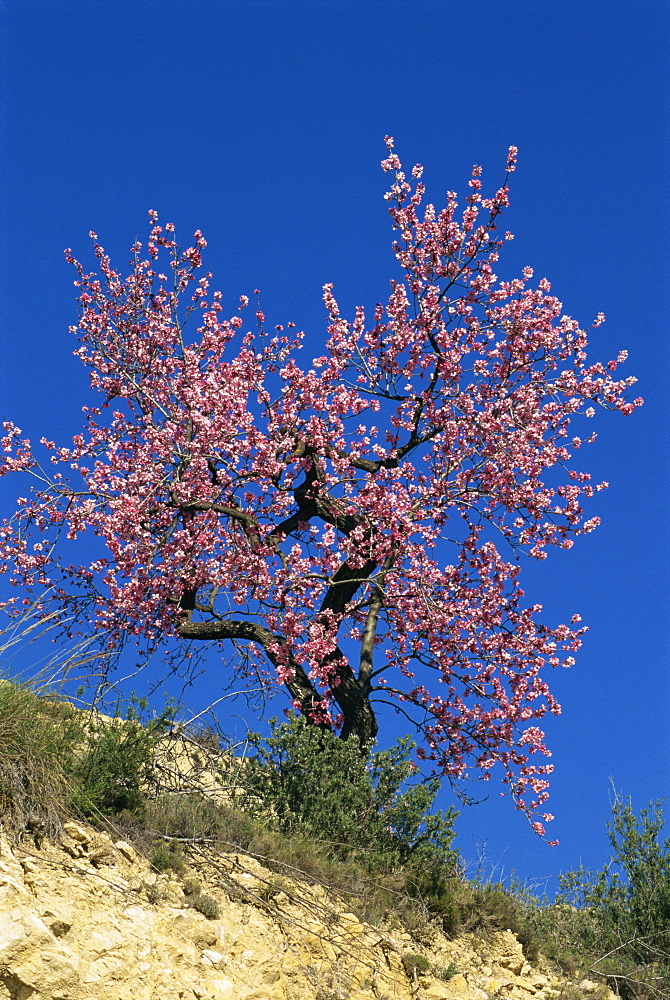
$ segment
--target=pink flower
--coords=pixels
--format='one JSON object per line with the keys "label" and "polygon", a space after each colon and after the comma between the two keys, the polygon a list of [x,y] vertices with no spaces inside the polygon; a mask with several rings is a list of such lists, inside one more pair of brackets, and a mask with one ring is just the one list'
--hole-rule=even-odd
{"label": "pink flower", "polygon": [[[546,624],[539,604],[528,605],[520,582],[524,555],[542,559],[598,526],[598,516],[585,517],[583,502],[607,486],[570,467],[571,452],[583,444],[571,421],[594,416],[596,406],[630,414],[643,400],[627,398],[635,379],[614,377],[625,351],[608,364],[588,361],[586,332],[563,309],[544,277],[534,285],[532,267],[503,282],[494,273],[509,233],[501,238],[500,217],[509,202],[506,183],[486,196],[481,167],[474,167],[464,208],[450,191],[443,206],[427,202],[419,164],[406,177],[391,138],[386,136],[389,207],[398,266],[387,301],[344,316],[330,282],[323,286],[325,338],[317,357],[305,356],[306,339],[292,321],[266,323],[257,300],[255,331],[244,330],[245,294],[235,315],[224,318],[221,291],[210,290],[211,274],[195,275],[208,244],[198,229],[192,246],[180,253],[171,223],[162,228],[152,209],[146,250],[135,240],[129,275],[117,274],[93,233],[99,275],[88,274],[68,251],[79,293],[78,355],[89,371],[93,404],[84,408],[83,427],[67,447],[42,437],[50,462],[8,421],[2,425],[0,473],[29,475],[34,490],[0,528],[0,563],[28,605],[50,587],[43,614],[57,612],[67,632],[95,630],[105,655],[134,642],[140,659],[163,645],[176,664],[180,639],[185,663],[203,638],[233,652],[235,667],[264,686],[285,685],[294,708],[317,725],[353,731],[363,743],[374,737],[374,697],[393,702],[424,733],[418,756],[449,780],[498,774],[518,809],[532,819],[545,808],[552,765],[539,720],[561,710],[544,678],[553,666],[571,666],[585,631],[577,614],[568,626]],[[86,534],[91,550],[62,544]],[[515,170],[517,149],[510,146],[506,171]]]}

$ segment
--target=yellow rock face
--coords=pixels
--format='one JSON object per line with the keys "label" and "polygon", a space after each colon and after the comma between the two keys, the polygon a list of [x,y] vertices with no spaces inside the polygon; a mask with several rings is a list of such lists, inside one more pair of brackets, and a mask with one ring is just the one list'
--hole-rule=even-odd
{"label": "yellow rock face", "polygon": [[[157,875],[130,845],[76,823],[67,823],[60,846],[46,843],[39,849],[0,843],[0,1000],[383,1000],[555,1000],[563,984],[527,965],[519,941],[508,931],[483,944],[465,936],[451,941],[431,930],[429,943],[375,929],[359,920],[321,887],[277,876],[249,857],[198,851],[190,856],[190,877],[197,877],[205,893],[219,903],[220,917],[211,921],[190,906],[175,875]],[[401,959],[408,953],[424,955],[430,966],[409,976]]]}

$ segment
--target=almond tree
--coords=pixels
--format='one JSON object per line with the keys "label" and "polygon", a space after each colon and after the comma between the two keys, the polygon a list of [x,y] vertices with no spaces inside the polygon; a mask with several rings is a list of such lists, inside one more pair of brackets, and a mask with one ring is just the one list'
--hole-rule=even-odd
{"label": "almond tree", "polygon": [[[575,614],[570,625],[550,626],[539,621],[540,605],[526,606],[518,578],[523,555],[543,560],[552,546],[567,548],[599,522],[583,512],[582,501],[605,487],[571,465],[584,440],[570,426],[594,417],[596,404],[628,414],[642,401],[624,399],[633,378],[614,378],[625,352],[606,364],[587,362],[587,333],[565,314],[545,278],[533,287],[530,267],[514,281],[500,281],[493,270],[506,239],[496,235],[517,153],[510,147],[504,184],[490,199],[482,196],[479,166],[474,168],[464,211],[451,191],[441,212],[426,203],[420,165],[407,178],[389,137],[383,167],[393,180],[388,193],[400,273],[385,304],[343,319],[330,284],[323,287],[328,330],[323,355],[301,364],[303,336],[292,323],[269,330],[258,306],[253,331],[245,331],[246,295],[233,318],[223,319],[220,291],[210,292],[211,274],[202,272],[203,235],[184,251],[152,210],[149,242],[135,244],[128,278],[116,271],[92,232],[99,274],[90,274],[66,251],[79,276],[78,356],[89,369],[96,405],[84,407],[85,425],[68,448],[42,438],[51,461],[42,464],[18,427],[5,422],[0,472],[18,471],[33,477],[34,490],[0,531],[0,555],[14,582],[30,594],[45,593],[44,614],[58,608],[68,631],[77,619],[95,631],[107,652],[132,638],[145,653],[181,640],[185,658],[203,640],[238,648],[240,672],[255,670],[287,689],[294,707],[315,723],[368,744],[376,737],[378,706],[393,703],[423,734],[422,755],[438,773],[458,781],[474,764],[486,779],[497,764],[518,806],[530,814],[546,801],[548,764],[531,762],[549,755],[537,719],[560,710],[541,674],[548,666],[569,665],[583,631]],[[91,535],[96,551],[82,563],[69,562],[67,540]]]}

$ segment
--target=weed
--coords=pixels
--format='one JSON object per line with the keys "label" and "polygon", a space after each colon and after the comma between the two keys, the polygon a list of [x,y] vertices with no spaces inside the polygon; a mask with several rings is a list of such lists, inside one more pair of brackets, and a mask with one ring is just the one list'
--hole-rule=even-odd
{"label": "weed", "polygon": [[407,975],[411,980],[415,981],[418,975],[424,973],[429,972],[431,967],[429,961],[426,957],[419,954],[407,953],[402,956],[401,961],[404,969]]}
{"label": "weed", "polygon": [[220,916],[220,907],[218,902],[210,896],[205,894],[200,894],[188,900],[190,907],[199,912],[207,918],[211,920],[216,919]]}
{"label": "weed", "polygon": [[199,880],[191,877],[182,879],[182,887],[185,897],[196,897],[200,895],[202,891],[202,885]]}
{"label": "weed", "polygon": [[262,900],[267,903],[274,901],[277,897],[283,893],[290,896],[291,890],[291,885],[284,879],[278,878],[273,880],[264,882],[256,891],[256,895]]}
{"label": "weed", "polygon": [[68,774],[73,765],[77,748],[83,740],[83,731],[77,712],[67,704],[39,697],[27,686],[0,679],[0,810],[6,830],[11,837],[19,838],[25,833],[31,833],[39,841],[41,837],[54,838],[61,829],[61,819],[65,815],[68,795]]}
{"label": "weed", "polygon": [[154,905],[166,898],[165,893],[158,883],[154,883],[146,886],[146,895],[148,902]]}
{"label": "weed", "polygon": [[156,844],[150,859],[151,866],[157,871],[161,872],[168,871],[172,871],[180,875],[185,870],[185,862],[178,849],[172,845],[168,846],[161,842]]}
{"label": "weed", "polygon": [[437,976],[444,981],[448,981],[454,977],[458,972],[458,968],[455,962],[451,961],[448,966],[436,971]]}

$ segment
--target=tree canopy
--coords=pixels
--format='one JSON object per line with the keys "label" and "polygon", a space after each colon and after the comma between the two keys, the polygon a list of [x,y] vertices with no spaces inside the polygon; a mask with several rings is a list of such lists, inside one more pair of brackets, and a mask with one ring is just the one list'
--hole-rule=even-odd
{"label": "tree canopy", "polygon": [[[386,303],[344,319],[330,283],[323,288],[328,330],[322,354],[304,363],[303,336],[292,323],[268,327],[262,311],[242,295],[236,315],[224,319],[222,296],[201,264],[206,242],[200,230],[186,249],[178,247],[173,224],[162,225],[152,210],[148,242],[133,244],[130,274],[122,278],[92,233],[99,273],[88,273],[68,250],[79,288],[78,356],[89,369],[94,405],[84,406],[84,427],[65,448],[45,437],[46,463],[13,423],[4,422],[0,473],[15,471],[33,478],[32,492],[0,529],[0,557],[13,582],[62,616],[64,630],[88,626],[107,652],[134,640],[144,654],[176,641],[187,660],[199,642],[236,646],[238,670],[287,687],[293,706],[312,722],[369,745],[377,734],[379,706],[390,703],[406,714],[424,737],[419,753],[440,774],[458,782],[475,766],[486,779],[497,765],[518,806],[534,816],[547,799],[548,751],[537,720],[560,709],[543,677],[547,667],[571,663],[583,632],[579,617],[553,628],[541,621],[539,605],[526,606],[518,578],[524,555],[543,560],[554,545],[565,548],[599,522],[583,510],[583,501],[605,486],[572,466],[576,451],[595,437],[587,428],[597,405],[629,414],[642,401],[625,396],[635,378],[616,378],[626,352],[603,364],[587,359],[587,334],[528,267],[516,280],[500,281],[493,270],[510,233],[498,233],[517,152],[510,146],[504,183],[490,198],[482,195],[480,167],[474,167],[464,209],[452,191],[440,211],[426,202],[420,165],[407,176],[387,136],[388,194],[399,272]],[[83,548],[66,544],[84,533],[95,539],[96,552],[78,563],[70,558]]]}

